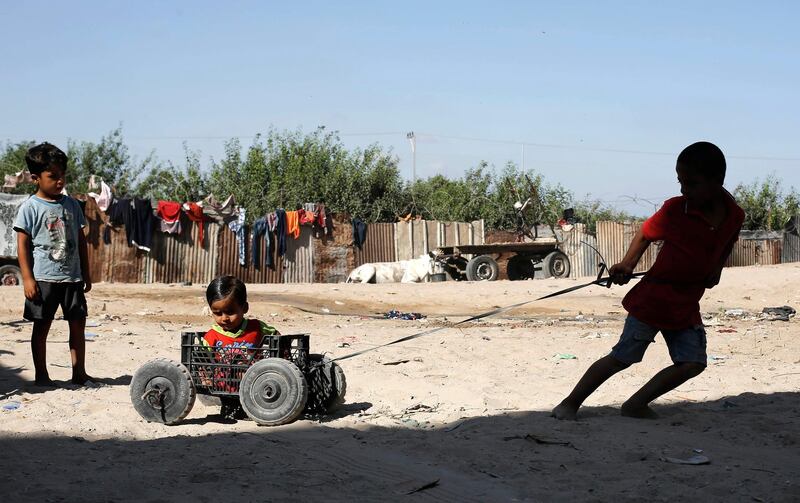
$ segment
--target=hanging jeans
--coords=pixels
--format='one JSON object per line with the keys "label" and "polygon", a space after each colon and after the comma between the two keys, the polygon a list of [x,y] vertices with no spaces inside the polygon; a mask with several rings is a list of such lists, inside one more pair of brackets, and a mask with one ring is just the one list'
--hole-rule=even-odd
{"label": "hanging jeans", "polygon": [[242,266],[246,266],[246,237],[245,214],[246,212],[244,208],[240,208],[239,211],[238,218],[228,223],[229,228],[233,231],[236,236],[238,247],[238,252],[239,264]]}

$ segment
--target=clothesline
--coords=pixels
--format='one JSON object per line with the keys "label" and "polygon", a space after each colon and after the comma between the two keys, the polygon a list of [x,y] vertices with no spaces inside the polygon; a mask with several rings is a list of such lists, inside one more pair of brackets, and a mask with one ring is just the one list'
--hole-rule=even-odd
{"label": "clothesline", "polygon": [[204,241],[204,223],[214,222],[228,227],[236,236],[239,262],[243,267],[247,265],[246,248],[248,240],[252,240],[251,248],[253,265],[260,267],[261,237],[266,242],[265,266],[274,267],[273,258],[276,246],[279,257],[286,254],[286,236],[299,239],[301,225],[312,226],[316,237],[333,234],[333,222],[322,203],[306,203],[295,211],[279,208],[256,219],[249,232],[245,221],[246,209],[237,205],[232,194],[221,204],[212,194],[198,202],[180,202],[126,197],[118,198],[114,196],[111,188],[100,179],[93,176],[89,182],[90,189],[99,189],[99,193],[91,192],[87,194],[95,200],[99,209],[106,214],[106,227],[103,238],[107,245],[111,240],[110,232],[113,227],[124,226],[129,246],[135,246],[148,253],[151,247],[153,232],[156,227],[163,233],[178,234],[184,232],[181,221],[183,214],[190,221],[198,225],[198,242],[202,248]]}

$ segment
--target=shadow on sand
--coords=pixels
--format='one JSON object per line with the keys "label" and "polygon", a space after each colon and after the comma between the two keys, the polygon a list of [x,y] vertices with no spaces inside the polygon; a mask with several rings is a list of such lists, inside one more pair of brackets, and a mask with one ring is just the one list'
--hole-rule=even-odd
{"label": "shadow on sand", "polygon": [[[145,502],[292,501],[800,501],[800,393],[744,394],[707,402],[677,404],[658,407],[661,419],[649,421],[619,417],[617,409],[606,407],[585,409],[579,422],[556,422],[545,410],[466,418],[433,428],[425,426],[425,413],[412,414],[415,426],[370,426],[354,415],[335,423],[303,421],[277,428],[259,428],[250,423],[231,424],[228,432],[196,436],[197,420],[165,429],[170,436],[150,440],[94,439],[46,434],[22,437],[6,431],[0,439],[0,484],[3,501],[136,501]],[[700,450],[712,463],[698,466],[667,463],[661,457],[688,458]],[[16,375],[14,369],[2,369],[3,386]],[[354,404],[340,413],[345,416],[371,404]],[[381,421],[377,411],[370,422]]]}

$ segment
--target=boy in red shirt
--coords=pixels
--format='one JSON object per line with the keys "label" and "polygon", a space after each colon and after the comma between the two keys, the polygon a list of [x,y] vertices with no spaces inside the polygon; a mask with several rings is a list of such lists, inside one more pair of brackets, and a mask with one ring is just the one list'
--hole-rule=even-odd
{"label": "boy in red shirt", "polygon": [[678,156],[676,169],[682,195],[666,201],[660,210],[646,221],[634,238],[623,260],[610,268],[609,273],[615,284],[627,284],[640,258],[651,242],[663,240],[663,245],[653,266],[642,279],[624,298],[623,305],[629,313],[620,339],[609,354],[590,366],[573,390],[551,413],[558,419],[576,419],[578,409],[587,397],[612,375],[642,360],[644,353],[659,331],[665,339],[673,364],[658,373],[621,406],[623,416],[642,418],[658,417],[648,404],[657,398],[703,372],[707,364],[706,339],[698,304],[706,288],[711,288],[719,283],[722,268],[736,241],[744,219],[744,213],[730,194],[723,188],[726,166],[724,155],[719,148],[709,142],[698,142],[689,146]]}

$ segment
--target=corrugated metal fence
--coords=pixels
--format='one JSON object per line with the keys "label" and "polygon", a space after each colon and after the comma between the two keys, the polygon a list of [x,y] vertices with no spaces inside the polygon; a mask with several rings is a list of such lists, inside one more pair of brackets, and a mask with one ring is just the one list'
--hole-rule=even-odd
{"label": "corrugated metal fence", "polygon": [[[439,247],[490,242],[513,241],[513,234],[494,230],[487,239],[483,221],[459,222],[418,221],[370,224],[363,249],[353,246],[352,226],[347,218],[335,215],[333,235],[314,236],[312,227],[302,226],[299,239],[287,238],[287,251],[284,257],[277,256],[277,246],[272,246],[273,266],[265,266],[267,249],[264,237],[260,238],[260,252],[255,264],[252,259],[252,244],[249,238],[245,246],[246,266],[239,265],[238,246],[235,234],[217,223],[205,223],[203,243],[198,243],[198,225],[184,219],[182,234],[175,235],[155,232],[150,254],[128,245],[124,227],[116,228],[105,225],[105,216],[90,198],[86,202],[90,270],[94,281],[130,283],[178,282],[207,283],[217,275],[232,274],[249,283],[287,283],[342,282],[353,268],[367,262],[387,262],[415,258]],[[596,235],[589,234],[583,224],[575,224],[571,230],[560,233],[561,249],[571,258],[571,277],[595,276],[597,272],[598,256],[585,242],[597,248],[611,265],[621,260],[641,223],[598,222]],[[800,239],[796,216],[784,233],[742,232],[725,266],[765,265],[800,261]],[[637,271],[650,269],[660,248],[657,243],[648,249],[639,264]]]}

